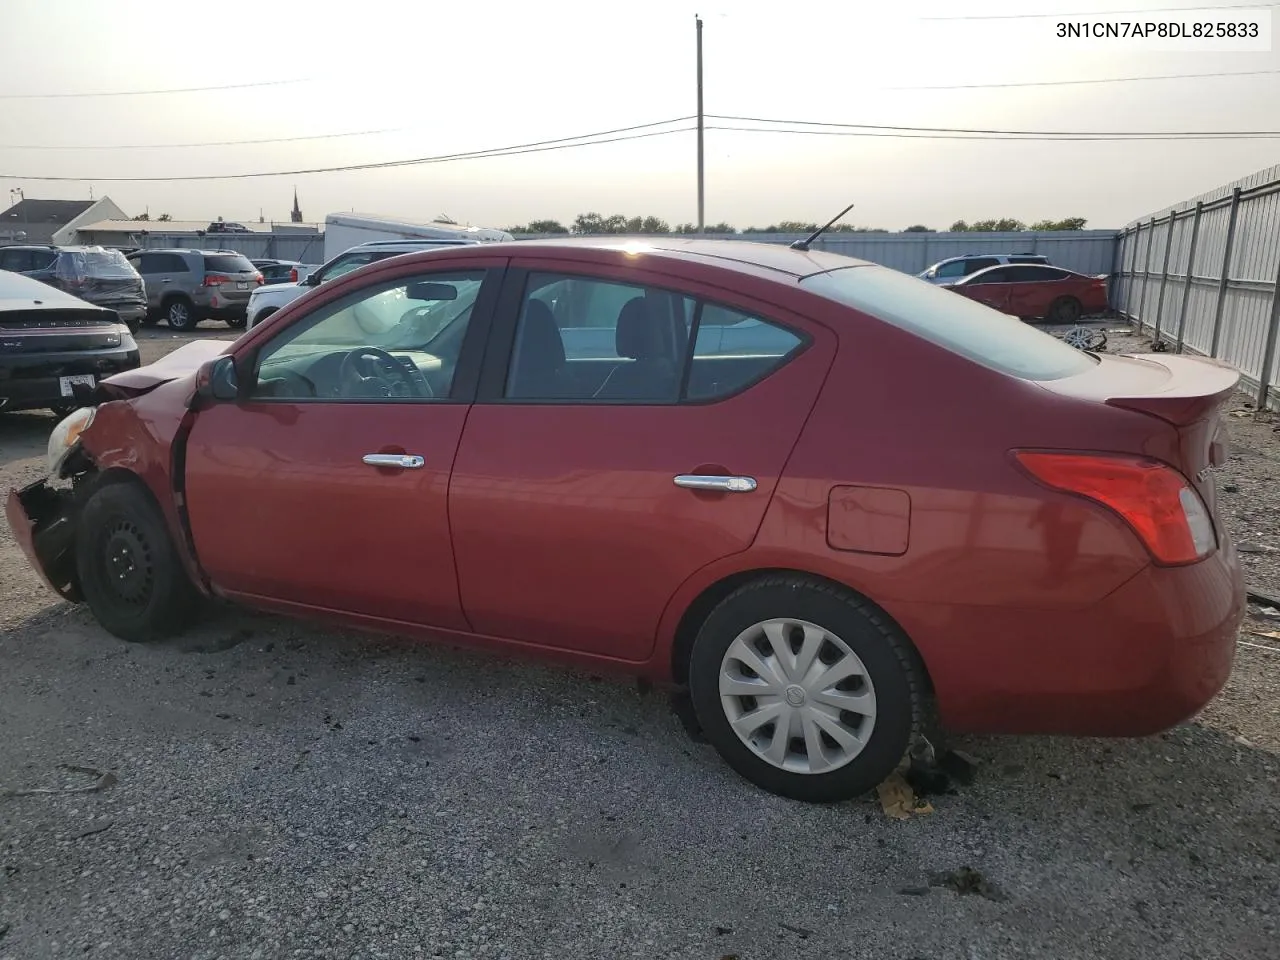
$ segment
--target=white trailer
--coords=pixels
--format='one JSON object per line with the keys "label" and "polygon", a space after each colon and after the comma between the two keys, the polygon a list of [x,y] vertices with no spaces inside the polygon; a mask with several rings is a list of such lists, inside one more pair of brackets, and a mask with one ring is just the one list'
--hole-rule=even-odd
{"label": "white trailer", "polygon": [[438,222],[420,223],[367,214],[330,213],[325,218],[324,258],[326,262],[341,253],[359,244],[375,241],[430,239],[471,239],[483,242],[497,242],[515,239],[506,231]]}

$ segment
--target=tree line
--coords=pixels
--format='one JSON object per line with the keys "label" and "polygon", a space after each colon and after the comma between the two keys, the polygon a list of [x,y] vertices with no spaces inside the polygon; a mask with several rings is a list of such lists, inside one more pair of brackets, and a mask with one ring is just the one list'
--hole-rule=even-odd
{"label": "tree line", "polygon": [[[514,234],[693,234],[698,233],[696,224],[687,222],[674,225],[657,216],[627,216],[621,213],[605,216],[595,212],[579,214],[568,226],[557,220],[534,220],[525,224],[506,227],[507,231]],[[1012,217],[968,222],[959,219],[948,228],[950,232],[978,232],[1071,231],[1085,229],[1086,218],[1068,218],[1060,220],[1042,220],[1027,224]],[[751,226],[739,229],[725,222],[706,225],[705,232],[715,234],[810,233],[816,231],[821,225],[813,222],[784,220],[767,226]],[[828,229],[832,233],[887,233],[885,229],[837,223]],[[937,231],[923,224],[914,224],[905,228],[904,232],[932,233]]]}

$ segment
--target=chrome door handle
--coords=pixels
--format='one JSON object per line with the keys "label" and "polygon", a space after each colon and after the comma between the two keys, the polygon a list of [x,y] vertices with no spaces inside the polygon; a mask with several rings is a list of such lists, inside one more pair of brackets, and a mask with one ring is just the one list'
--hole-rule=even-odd
{"label": "chrome door handle", "polygon": [[676,486],[693,489],[708,490],[722,492],[752,492],[758,487],[755,478],[744,476],[696,475],[676,475],[673,480]]}
{"label": "chrome door handle", "polygon": [[414,469],[421,468],[424,464],[424,459],[421,455],[393,454],[368,454],[363,456],[362,460],[364,464],[379,467],[402,468]]}

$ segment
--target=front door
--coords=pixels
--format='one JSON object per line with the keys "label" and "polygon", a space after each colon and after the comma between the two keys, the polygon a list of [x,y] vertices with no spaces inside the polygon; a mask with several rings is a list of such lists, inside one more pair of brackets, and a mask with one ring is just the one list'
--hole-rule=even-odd
{"label": "front door", "polygon": [[453,474],[449,506],[463,607],[477,633],[639,662],[650,655],[662,612],[683,581],[709,563],[746,549],[752,544],[777,481],[831,363],[835,340],[830,332],[788,316],[759,317],[728,291],[667,285],[663,276],[562,274],[548,262],[543,270],[511,271],[477,403],[469,415]]}
{"label": "front door", "polygon": [[186,497],[196,554],[215,587],[226,594],[451,629],[467,629],[459,601],[447,515],[448,480],[474,388],[480,353],[502,271],[492,258],[489,268],[439,270],[390,277],[380,271],[379,279],[302,315],[261,344],[248,394],[242,401],[218,403],[198,413],[186,447]]}

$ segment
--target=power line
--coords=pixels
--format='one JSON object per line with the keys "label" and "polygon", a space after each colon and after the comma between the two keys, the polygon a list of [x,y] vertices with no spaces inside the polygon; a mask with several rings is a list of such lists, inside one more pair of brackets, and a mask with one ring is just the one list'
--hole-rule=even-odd
{"label": "power line", "polygon": [[303,83],[304,79],[294,79],[200,87],[178,88],[148,90],[62,93],[18,94],[0,94],[0,99],[6,100],[27,99],[95,98],[112,97],[165,95],[256,88]]}
{"label": "power line", "polygon": [[713,130],[758,133],[909,139],[1066,143],[1075,142],[1126,142],[1212,140],[1251,140],[1280,139],[1280,132],[1270,133],[1180,135],[1161,135],[1157,134],[1119,137],[1099,135],[1065,136],[1013,136],[1009,135],[893,132],[868,130],[796,129],[749,127],[722,125],[710,125],[706,129]]}
{"label": "power line", "polygon": [[123,150],[176,149],[202,147],[274,144],[367,136],[398,132],[404,128],[388,128],[384,129],[278,138],[158,144],[94,145],[26,145],[0,144],[0,150],[36,150],[45,151],[68,150],[82,151],[95,150]]}
{"label": "power line", "polygon": [[935,21],[984,20],[1047,18],[1065,19],[1108,16],[1120,14],[1143,14],[1167,12],[1192,12],[1222,10],[1255,9],[1274,7],[1276,2],[1259,2],[1204,6],[1151,7],[1147,8],[1076,12],[973,15],[927,16],[917,19]]}
{"label": "power line", "polygon": [[[0,174],[0,179],[66,182],[161,182],[226,180],[382,169],[502,156],[511,156],[662,136],[688,131],[695,128],[687,126],[664,130],[647,129],[690,120],[689,115],[664,121],[635,125],[571,137],[445,155],[294,170],[228,174],[145,177],[105,177],[31,176]],[[630,133],[639,129],[647,132]]]}
{"label": "power line", "polygon": [[1050,81],[1034,81],[1003,83],[956,84],[918,86],[888,87],[883,89],[899,91],[921,90],[972,89],[985,89],[1100,84],[1122,82],[1216,78],[1242,76],[1252,76],[1280,74],[1280,70],[1258,70],[1254,71],[1219,72],[1191,74],[1160,75]]}
{"label": "power line", "polygon": [[1052,137],[1057,138],[1082,137],[1096,137],[1120,139],[1138,139],[1154,137],[1167,138],[1192,138],[1215,137],[1237,138],[1246,137],[1280,137],[1280,131],[1061,131],[988,129],[841,123],[722,115],[706,115],[710,119],[728,121],[861,130],[900,132],[997,135],[1016,137]]}

